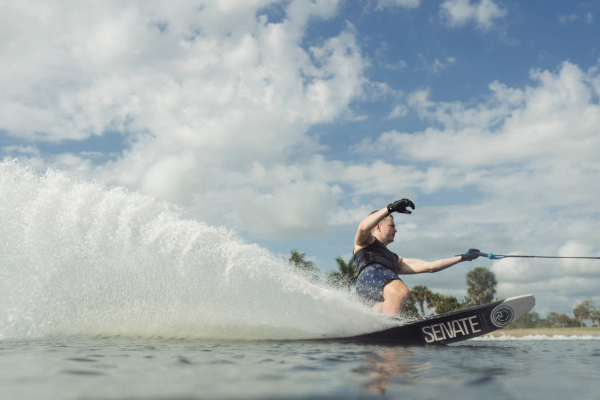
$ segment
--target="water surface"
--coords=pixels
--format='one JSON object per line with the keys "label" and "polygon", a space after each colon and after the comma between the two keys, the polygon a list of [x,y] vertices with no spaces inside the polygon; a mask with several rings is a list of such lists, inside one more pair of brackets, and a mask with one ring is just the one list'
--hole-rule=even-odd
{"label": "water surface", "polygon": [[4,399],[213,399],[284,398],[295,399],[326,398],[341,399],[400,398],[423,399],[455,398],[470,399],[535,399],[597,399],[600,388],[600,340],[469,341],[451,346],[387,346],[305,341],[277,341],[243,342],[112,338],[82,339],[71,338],[51,341],[0,341],[0,378]]}

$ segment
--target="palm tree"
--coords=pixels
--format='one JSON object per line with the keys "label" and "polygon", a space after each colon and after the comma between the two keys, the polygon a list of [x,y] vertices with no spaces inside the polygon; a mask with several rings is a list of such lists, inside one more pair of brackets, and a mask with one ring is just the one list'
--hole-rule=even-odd
{"label": "palm tree", "polygon": [[305,253],[298,252],[298,251],[294,249],[292,250],[291,251],[291,255],[288,261],[290,265],[291,265],[296,268],[303,270],[314,268],[314,263],[310,261],[305,260]]}
{"label": "palm tree", "polygon": [[419,305],[419,308],[421,312],[421,316],[423,317],[425,316],[424,307],[424,303],[427,302],[427,303],[431,302],[432,298],[434,294],[427,287],[423,285],[416,285],[411,289],[411,293],[410,295],[414,302]]}
{"label": "palm tree", "polygon": [[558,320],[559,314],[553,311],[550,311],[546,317],[547,322],[552,326],[556,325],[558,324]]}
{"label": "palm tree", "polygon": [[583,321],[589,319],[591,315],[594,308],[592,298],[587,298],[580,301],[577,305],[573,312],[575,319],[580,320],[581,326],[583,328]]}
{"label": "palm tree", "polygon": [[557,323],[564,327],[570,323],[571,322],[571,318],[567,315],[566,314],[562,314],[557,317]]}
{"label": "palm tree", "polygon": [[474,305],[480,305],[488,303],[492,301],[496,292],[496,288],[497,282],[494,273],[486,267],[478,266],[468,272],[466,275],[467,293],[469,297]]}
{"label": "palm tree", "polygon": [[600,309],[596,308],[594,308],[591,312],[590,316],[590,320],[593,322],[597,322],[599,327],[600,327]]}
{"label": "palm tree", "polygon": [[444,296],[439,293],[433,293],[429,300],[428,302],[427,300],[427,308],[430,309],[434,309],[434,314],[437,314],[437,310],[439,305],[443,303],[444,299],[445,296]]}
{"label": "palm tree", "polygon": [[419,319],[419,312],[412,298],[410,296],[407,301],[402,310],[402,317],[408,319],[412,320],[415,319]]}
{"label": "palm tree", "polygon": [[354,259],[352,257],[347,263],[340,257],[336,258],[336,262],[338,266],[338,271],[330,273],[328,277],[329,282],[334,285],[339,287],[346,286],[350,291],[350,287],[355,284],[357,279],[358,273]]}
{"label": "palm tree", "polygon": [[313,262],[305,259],[305,253],[301,253],[294,249],[295,250],[291,250],[291,255],[288,261],[289,264],[293,267],[299,272],[308,276],[312,280],[318,280],[318,275],[319,269],[315,267]]}
{"label": "palm tree", "polygon": [[453,296],[447,296],[437,293],[433,293],[430,299],[427,303],[427,308],[429,309],[434,308],[434,314],[441,314],[462,309],[465,304],[460,303],[457,298]]}

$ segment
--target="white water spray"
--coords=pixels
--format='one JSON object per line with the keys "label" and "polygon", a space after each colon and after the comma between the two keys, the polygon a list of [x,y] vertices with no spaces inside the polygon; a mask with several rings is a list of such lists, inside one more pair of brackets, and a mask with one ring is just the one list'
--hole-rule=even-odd
{"label": "white water spray", "polygon": [[323,287],[295,274],[288,265],[257,245],[247,244],[227,230],[184,218],[169,204],[119,188],[106,188],[99,184],[79,181],[64,172],[49,170],[41,176],[14,161],[6,160],[0,164],[0,310],[0,338],[27,338],[65,335],[124,336],[238,339],[295,339],[346,336],[375,330],[391,325],[386,319],[375,315],[345,292]]}

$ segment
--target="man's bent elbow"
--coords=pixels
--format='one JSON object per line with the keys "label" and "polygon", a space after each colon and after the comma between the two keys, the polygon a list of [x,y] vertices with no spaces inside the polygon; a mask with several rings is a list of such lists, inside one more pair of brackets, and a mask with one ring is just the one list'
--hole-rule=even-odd
{"label": "man's bent elbow", "polygon": [[426,273],[434,273],[438,271],[438,270],[434,264],[432,263],[427,263],[424,268]]}

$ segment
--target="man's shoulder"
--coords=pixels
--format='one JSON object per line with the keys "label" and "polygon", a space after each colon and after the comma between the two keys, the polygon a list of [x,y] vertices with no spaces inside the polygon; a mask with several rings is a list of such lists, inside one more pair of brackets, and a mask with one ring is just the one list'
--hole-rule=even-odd
{"label": "man's shoulder", "polygon": [[370,243],[362,245],[355,244],[353,254],[355,254],[364,249],[372,245],[377,242],[375,241],[380,242],[374,237],[372,237],[372,239],[370,242]]}

